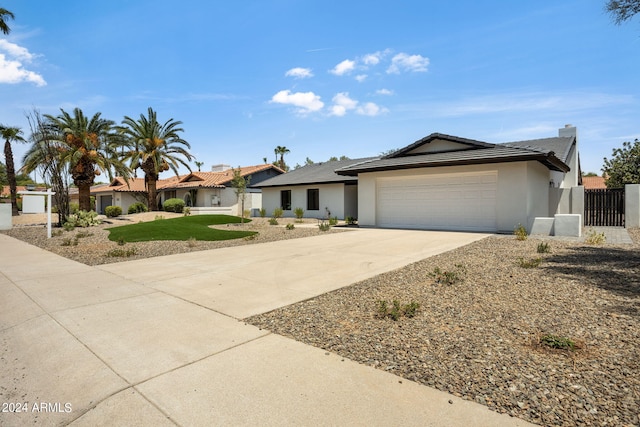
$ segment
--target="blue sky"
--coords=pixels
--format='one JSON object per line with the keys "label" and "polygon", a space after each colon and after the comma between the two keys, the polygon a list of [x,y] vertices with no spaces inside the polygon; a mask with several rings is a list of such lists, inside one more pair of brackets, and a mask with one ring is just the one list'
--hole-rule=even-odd
{"label": "blue sky", "polygon": [[[435,131],[494,143],[557,136],[557,129],[570,122],[578,128],[583,171],[600,172],[603,157],[627,140],[640,139],[640,18],[616,27],[604,10],[604,0],[515,2],[511,1],[369,1],[299,0],[223,1],[107,0],[86,1],[2,0],[0,5],[16,14],[10,36],[0,36],[0,123],[28,128],[25,113],[34,107],[49,115],[79,107],[88,115],[98,112],[119,123],[125,115],[136,118],[151,105],[163,121],[171,118],[182,121],[193,155],[209,169],[212,164],[251,165],[274,160],[273,149],[280,144],[292,151],[284,158],[289,165],[303,164],[306,158],[321,162],[332,156],[366,157],[409,144]],[[15,146],[18,163],[26,147]]]}

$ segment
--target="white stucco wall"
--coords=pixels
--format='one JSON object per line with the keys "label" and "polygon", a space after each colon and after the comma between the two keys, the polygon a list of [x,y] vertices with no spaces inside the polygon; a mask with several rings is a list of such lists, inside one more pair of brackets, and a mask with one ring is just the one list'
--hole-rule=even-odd
{"label": "white stucco wall", "polygon": [[411,169],[360,174],[358,186],[358,221],[361,226],[376,226],[376,179],[386,177],[398,177],[416,175],[425,175],[491,171],[497,171],[498,176],[497,189],[497,225],[498,231],[511,232],[519,223],[529,228],[535,216],[548,216],[549,206],[549,170],[538,162],[515,162],[513,163],[499,163],[495,164]]}
{"label": "white stucco wall", "polygon": [[[276,188],[262,188],[262,206],[266,211],[267,216],[271,216],[276,208],[280,207],[280,192],[284,190],[291,190],[291,210],[284,210],[284,217],[291,217],[295,216],[293,210],[300,207],[304,210],[304,218],[321,218],[326,216],[326,207],[330,212],[332,217],[345,218],[345,199],[347,194],[356,195],[355,190],[345,192],[345,185],[341,183],[336,184],[327,184],[278,187]],[[319,189],[319,210],[307,210],[307,189]],[[346,211],[353,212],[353,205],[358,202],[352,202]],[[348,213],[346,215],[355,216]]]}

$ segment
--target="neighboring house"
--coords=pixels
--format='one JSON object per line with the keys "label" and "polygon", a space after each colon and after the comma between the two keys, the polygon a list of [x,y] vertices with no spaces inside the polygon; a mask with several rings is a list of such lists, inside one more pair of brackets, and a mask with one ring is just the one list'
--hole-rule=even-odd
{"label": "neighboring house", "polygon": [[375,158],[366,158],[364,159],[353,159],[310,164],[262,182],[254,186],[262,189],[263,207],[269,216],[273,215],[273,211],[277,208],[282,208],[286,217],[293,217],[295,208],[303,208],[305,218],[318,218],[337,217],[341,219],[348,217],[358,218],[358,176],[343,176],[336,174],[334,170],[371,160]]}
{"label": "neighboring house", "polygon": [[585,190],[600,189],[606,189],[605,178],[598,176],[583,176],[582,179],[583,185]]}
{"label": "neighboring house", "polygon": [[[158,203],[160,207],[169,198],[182,198],[191,209],[191,214],[219,214],[240,215],[240,203],[231,182],[234,176],[232,168],[225,165],[221,165],[212,172],[194,172],[157,181]],[[108,187],[92,188],[92,195],[96,195],[96,210],[102,214],[106,206],[113,205],[120,206],[125,214],[128,210],[129,206],[137,201],[146,202],[146,191],[144,178],[131,178],[128,184],[123,178],[117,177]],[[281,169],[271,164],[257,165],[239,168],[243,177],[250,177],[250,184],[257,183],[283,173]],[[245,196],[245,210],[255,210],[261,208],[262,199],[260,190],[248,187]]]}
{"label": "neighboring house", "polygon": [[535,218],[552,217],[558,213],[582,213],[578,195],[582,191],[576,128],[568,125],[559,131],[558,137],[498,144],[483,142],[435,133],[384,157],[342,167],[336,170],[340,176],[358,178],[358,225],[398,228],[436,229],[500,232],[512,232],[519,223],[531,230]]}

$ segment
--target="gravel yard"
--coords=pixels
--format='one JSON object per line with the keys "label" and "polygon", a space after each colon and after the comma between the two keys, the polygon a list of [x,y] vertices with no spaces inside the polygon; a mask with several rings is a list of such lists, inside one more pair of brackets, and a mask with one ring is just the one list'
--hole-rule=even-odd
{"label": "gravel yard", "polygon": [[[363,363],[482,404],[492,409],[542,425],[640,426],[640,229],[628,230],[635,244],[590,246],[583,243],[549,239],[550,253],[538,254],[537,247],[543,240],[531,238],[519,242],[512,236],[494,236],[318,297],[245,320],[249,323]],[[321,233],[313,221],[289,231],[281,226],[269,226],[266,220],[259,219],[240,227],[260,232],[256,238],[216,242],[157,242],[131,243],[121,246],[107,240],[107,227],[132,222],[151,220],[158,214],[168,218],[171,214],[147,213],[86,229],[76,229],[47,240],[45,227],[17,225],[4,233],[72,259],[91,265],[162,255],[316,235]],[[379,313],[381,300],[391,308],[395,299],[403,306],[413,302],[419,305],[414,317],[402,316],[396,321]],[[577,346],[573,351],[553,349],[541,344],[541,338],[549,334],[570,340]],[[136,248],[136,254],[128,258],[108,257],[107,252],[118,248]],[[90,234],[77,239],[77,246],[62,246],[65,239],[73,241],[78,232]],[[436,283],[435,270],[440,269],[439,278],[454,284]],[[348,230],[333,228],[329,233]],[[280,220],[281,225],[294,220]]]}
{"label": "gravel yard", "polygon": [[[589,246],[582,243],[550,240],[551,253],[537,254],[539,239],[517,240],[512,236],[491,237],[330,293],[245,320],[249,323],[360,362],[485,405],[494,410],[544,425],[638,426],[640,420],[640,232],[631,230],[635,245],[617,246]],[[377,312],[381,301],[420,304],[415,317],[380,318]],[[572,351],[551,349],[538,341],[547,334],[571,339],[579,347]],[[436,283],[431,275],[436,268],[456,272],[463,281],[449,285]],[[538,258],[542,258],[539,267],[523,268],[520,264]]]}

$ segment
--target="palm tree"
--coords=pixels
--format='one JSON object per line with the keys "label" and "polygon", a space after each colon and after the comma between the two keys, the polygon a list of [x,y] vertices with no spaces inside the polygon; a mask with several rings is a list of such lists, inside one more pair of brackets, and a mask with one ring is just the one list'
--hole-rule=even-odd
{"label": "palm tree", "polygon": [[[44,115],[48,132],[46,132],[47,143],[54,146],[60,163],[68,166],[71,177],[74,183],[78,188],[79,198],[79,210],[91,211],[90,187],[95,183],[95,177],[106,171],[111,180],[114,172],[128,180],[131,172],[118,157],[118,150],[123,144],[124,140],[116,131],[114,122],[100,117],[101,113],[97,113],[90,119],[84,115],[80,108],[75,108],[72,116],[61,108],[61,114],[55,117],[51,115]],[[50,151],[42,150],[38,135],[36,135],[33,148],[25,155],[25,164],[32,165],[27,170],[32,170],[39,160],[46,160],[42,156],[50,155]]]}
{"label": "palm tree", "polygon": [[196,161],[194,162],[197,167],[198,167],[198,171],[200,172],[201,170],[201,166],[205,165],[203,164],[205,163],[200,161]]}
{"label": "palm tree", "polygon": [[188,161],[192,161],[193,156],[184,148],[190,148],[189,143],[180,137],[179,133],[184,132],[183,128],[177,127],[183,123],[172,118],[161,125],[157,120],[156,112],[149,106],[147,116],[141,115],[137,121],[125,115],[122,131],[130,140],[130,150],[124,157],[130,160],[131,169],[141,168],[145,175],[145,182],[148,194],[148,210],[157,210],[156,195],[156,184],[161,172],[171,169],[177,176],[179,164],[181,164],[191,171]]}
{"label": "palm tree", "polygon": [[0,8],[0,30],[3,34],[8,35],[11,31],[11,30],[7,23],[6,24],[7,19],[14,19],[15,17],[13,13],[3,8]]}
{"label": "palm tree", "polygon": [[283,170],[286,170],[286,165],[284,161],[284,155],[289,153],[291,151],[290,150],[283,146],[277,146],[274,150],[275,155],[276,153],[276,158],[279,154],[280,158],[278,162],[277,160],[279,168]]}
{"label": "palm tree", "polygon": [[0,133],[5,141],[4,150],[7,178],[10,189],[12,209],[12,216],[18,216],[19,214],[17,203],[17,188],[15,170],[13,155],[11,146],[11,142],[26,142],[22,135],[22,130],[17,127],[8,127],[0,124]]}

